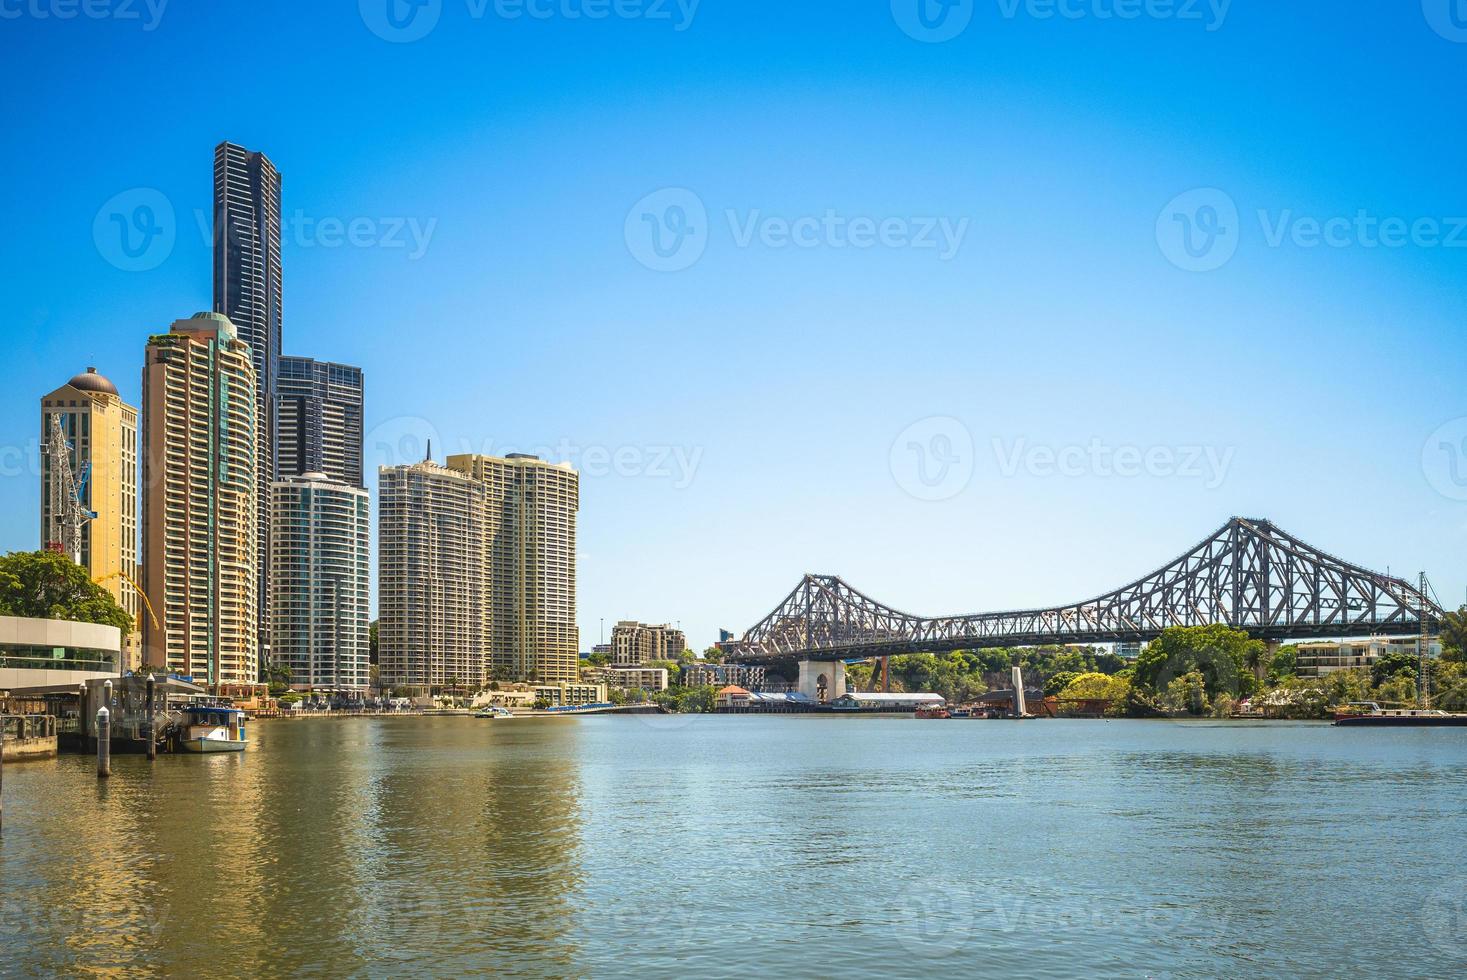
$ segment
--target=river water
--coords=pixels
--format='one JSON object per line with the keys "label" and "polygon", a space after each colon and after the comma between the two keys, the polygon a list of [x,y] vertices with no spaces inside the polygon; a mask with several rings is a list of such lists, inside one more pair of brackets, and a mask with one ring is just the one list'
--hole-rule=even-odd
{"label": "river water", "polygon": [[884,976],[950,971],[1023,976],[1462,975],[1467,967],[1467,730],[1341,730],[1326,725],[1096,721],[992,722],[830,717],[618,717],[493,721],[441,717],[257,722],[247,754],[118,759],[105,783],[83,756],[6,766],[0,856],[0,974],[113,973],[184,976],[505,974],[539,976],[675,975]]}

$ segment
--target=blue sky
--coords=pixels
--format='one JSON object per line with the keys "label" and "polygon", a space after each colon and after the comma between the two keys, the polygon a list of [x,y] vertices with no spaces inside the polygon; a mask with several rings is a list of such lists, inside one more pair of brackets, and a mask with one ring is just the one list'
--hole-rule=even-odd
{"label": "blue sky", "polygon": [[[1447,602],[1467,589],[1467,403],[1462,394],[1467,212],[1461,78],[1467,71],[1467,10],[1455,21],[1446,0],[1341,8],[1325,3],[967,0],[925,29],[909,1],[750,2],[438,0],[416,10],[397,0],[395,31],[384,0],[332,3],[99,1],[71,18],[66,0],[4,0],[0,7],[8,234],[0,240],[0,327],[13,354],[0,369],[0,548],[38,545],[37,398],[92,363],[137,401],[145,336],[210,303],[209,253],[196,216],[209,212],[212,146],[225,137],[270,154],[285,176],[285,352],[360,364],[368,374],[368,464],[399,462],[429,435],[436,451],[554,449],[582,466],[580,605],[583,647],[616,618],[680,621],[697,646],[757,621],[805,571],[833,572],[896,606],[933,615],[1070,601],[1120,585],[1170,558],[1236,514],[1266,517],[1342,557],[1411,576],[1424,567]],[[135,264],[108,235],[110,213],[132,214],[142,201],[173,231]]]}

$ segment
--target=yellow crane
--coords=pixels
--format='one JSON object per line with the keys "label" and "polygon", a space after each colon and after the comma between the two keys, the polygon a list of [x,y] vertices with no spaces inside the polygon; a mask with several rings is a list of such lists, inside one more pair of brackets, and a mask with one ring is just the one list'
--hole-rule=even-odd
{"label": "yellow crane", "polygon": [[124,572],[119,570],[94,579],[94,584],[100,585],[117,578],[123,579],[139,596],[155,629],[161,629],[159,621],[146,594],[130,576]]}

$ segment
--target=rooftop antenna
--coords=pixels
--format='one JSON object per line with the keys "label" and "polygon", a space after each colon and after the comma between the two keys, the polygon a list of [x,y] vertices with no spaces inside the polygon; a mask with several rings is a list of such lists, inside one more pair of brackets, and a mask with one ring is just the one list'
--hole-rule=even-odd
{"label": "rooftop antenna", "polygon": [[431,462],[432,460],[431,438],[428,438],[426,444],[427,448],[426,449],[425,462]]}

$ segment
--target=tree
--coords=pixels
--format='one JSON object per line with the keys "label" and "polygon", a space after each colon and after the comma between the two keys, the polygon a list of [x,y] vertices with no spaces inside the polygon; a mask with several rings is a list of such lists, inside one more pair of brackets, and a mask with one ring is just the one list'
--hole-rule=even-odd
{"label": "tree", "polygon": [[1073,680],[1059,692],[1058,697],[1062,700],[1097,700],[1124,701],[1132,685],[1128,679],[1098,672],[1090,672],[1074,676]]}
{"label": "tree", "polygon": [[1086,676],[1074,671],[1062,671],[1049,676],[1044,683],[1044,693],[1048,696],[1058,695],[1068,687],[1077,677]]}
{"label": "tree", "polygon": [[1250,695],[1259,688],[1260,682],[1248,665],[1258,661],[1266,647],[1261,641],[1250,638],[1246,632],[1217,624],[1198,627],[1169,627],[1139,655],[1135,665],[1135,677],[1138,684],[1164,697],[1172,683],[1194,672],[1202,677],[1206,697],[1210,699],[1223,692],[1236,699]]}
{"label": "tree", "polygon": [[372,620],[369,625],[369,665],[375,666],[379,664],[379,645],[378,620]]}
{"label": "tree", "polygon": [[588,655],[586,662],[589,666],[598,668],[606,666],[610,661],[610,655],[603,651],[594,651]]}
{"label": "tree", "polygon": [[1467,606],[1463,606],[1456,612],[1445,612],[1441,625],[1441,635],[1443,646],[1442,660],[1449,662],[1462,662],[1467,659]]}
{"label": "tree", "polygon": [[267,680],[270,694],[277,697],[283,694],[288,690],[292,677],[292,671],[288,665],[272,660],[267,667]]}
{"label": "tree", "polygon": [[[1169,713],[1176,714],[1184,713],[1199,716],[1208,713],[1212,707],[1208,696],[1206,679],[1201,671],[1193,670],[1170,681],[1162,693],[1162,703]],[[1220,696],[1230,697],[1224,689]]]}
{"label": "tree", "polygon": [[1285,678],[1295,676],[1297,668],[1297,646],[1281,646],[1268,665],[1267,678],[1268,682],[1276,686]]}
{"label": "tree", "polygon": [[1419,659],[1416,654],[1400,652],[1392,652],[1378,658],[1371,667],[1371,678],[1373,685],[1378,687],[1399,676],[1408,675],[1414,679],[1418,671]]}
{"label": "tree", "polygon": [[91,623],[118,627],[124,639],[133,629],[133,620],[107,590],[91,581],[86,570],[66,556],[55,552],[39,551],[35,552],[12,552],[0,558],[0,615]]}

